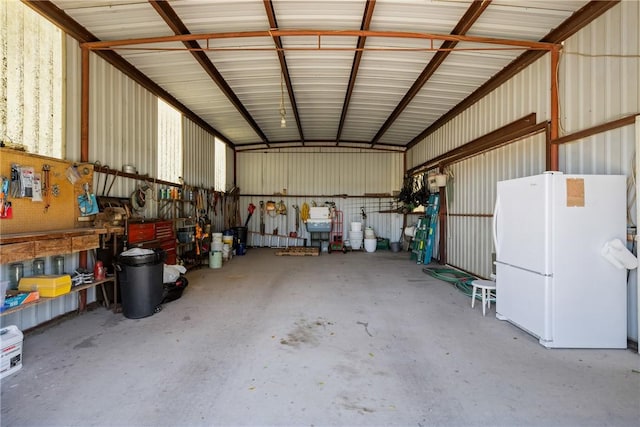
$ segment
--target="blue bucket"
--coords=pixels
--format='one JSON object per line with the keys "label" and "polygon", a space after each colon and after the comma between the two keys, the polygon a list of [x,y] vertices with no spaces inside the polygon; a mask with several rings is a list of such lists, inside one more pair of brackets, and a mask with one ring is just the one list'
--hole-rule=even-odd
{"label": "blue bucket", "polygon": [[243,243],[238,243],[238,246],[236,251],[236,255],[245,255],[246,251],[245,244]]}

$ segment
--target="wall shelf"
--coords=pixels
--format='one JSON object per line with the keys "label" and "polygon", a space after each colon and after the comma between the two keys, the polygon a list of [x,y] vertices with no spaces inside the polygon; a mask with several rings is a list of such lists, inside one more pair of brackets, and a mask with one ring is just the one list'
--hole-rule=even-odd
{"label": "wall shelf", "polygon": [[[2,316],[17,312],[30,307],[34,307],[41,304],[61,298],[67,295],[79,292],[99,285],[101,288],[104,300],[104,304],[106,308],[110,308],[110,303],[104,285],[111,283],[116,289],[117,287],[114,277],[107,277],[107,278],[76,286],[71,288],[70,292],[59,296],[50,298],[42,297],[35,301],[26,304],[15,306],[0,312],[0,316]],[[79,300],[78,311],[83,311]],[[114,295],[117,295],[116,291],[114,288]]]}

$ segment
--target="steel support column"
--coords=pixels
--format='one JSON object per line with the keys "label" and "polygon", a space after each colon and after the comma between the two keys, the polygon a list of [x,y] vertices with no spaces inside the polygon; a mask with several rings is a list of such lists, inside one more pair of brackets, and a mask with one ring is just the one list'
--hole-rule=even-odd
{"label": "steel support column", "polygon": [[559,54],[559,48],[557,45],[550,51],[551,55],[551,93],[550,100],[551,104],[550,135],[551,144],[548,145],[548,157],[549,161],[547,169],[553,171],[559,171],[559,148],[557,144],[553,144],[554,140],[558,139],[559,135],[559,101],[558,96]]}
{"label": "steel support column", "polygon": [[[89,162],[89,79],[90,63],[89,58],[90,50],[84,47],[81,50],[81,95],[80,140],[81,144],[80,149],[80,162]],[[79,311],[83,311],[86,307],[87,293],[86,289],[79,292],[79,298],[78,307]],[[87,251],[81,251],[79,254],[79,268],[87,268]]]}

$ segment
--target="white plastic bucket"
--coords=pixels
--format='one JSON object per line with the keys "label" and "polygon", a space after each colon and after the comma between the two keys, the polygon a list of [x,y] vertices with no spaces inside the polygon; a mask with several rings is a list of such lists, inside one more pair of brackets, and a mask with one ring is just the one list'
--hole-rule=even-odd
{"label": "white plastic bucket", "polygon": [[364,232],[364,238],[367,239],[373,239],[376,237],[373,228],[369,227],[367,227]]}
{"label": "white plastic bucket", "polygon": [[351,222],[351,231],[357,231],[355,232],[362,231],[362,223],[360,222]]}
{"label": "white plastic bucket", "polygon": [[223,234],[221,233],[213,233],[211,234],[212,238],[212,243],[214,243],[218,242],[222,243],[223,239],[222,241]]}
{"label": "white plastic bucket", "polygon": [[377,239],[375,238],[365,238],[364,241],[364,247],[366,251],[370,253],[375,252],[377,245]]}
{"label": "white plastic bucket", "polygon": [[231,245],[226,243],[224,244],[223,245],[222,254],[222,258],[224,261],[228,261],[230,259],[231,255]]}
{"label": "white plastic bucket", "polygon": [[350,231],[349,234],[350,239],[360,239],[360,241],[363,237],[363,232],[361,231]]}
{"label": "white plastic bucket", "polygon": [[361,249],[363,240],[361,239],[350,239],[351,247],[354,250],[359,250]]}
{"label": "white plastic bucket", "polygon": [[211,249],[215,252],[216,251],[221,252],[223,249],[224,244],[221,240],[219,241],[213,241],[211,245]]}
{"label": "white plastic bucket", "polygon": [[214,269],[221,268],[222,266],[222,252],[219,251],[209,252],[209,268]]}

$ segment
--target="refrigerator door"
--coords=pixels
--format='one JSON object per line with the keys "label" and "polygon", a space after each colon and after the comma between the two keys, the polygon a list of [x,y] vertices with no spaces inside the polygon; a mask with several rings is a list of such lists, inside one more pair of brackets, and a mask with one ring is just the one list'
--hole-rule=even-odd
{"label": "refrigerator door", "polygon": [[542,344],[552,340],[551,331],[551,314],[549,301],[552,283],[551,277],[538,274],[504,264],[496,263],[496,318],[506,320],[539,338]]}
{"label": "refrigerator door", "polygon": [[545,174],[497,182],[497,195],[494,216],[493,229],[497,263],[513,266],[535,273],[546,275],[551,274],[550,232],[550,196],[553,173]]}
{"label": "refrigerator door", "polygon": [[552,221],[553,227],[552,241],[553,253],[553,284],[552,295],[553,341],[547,346],[570,348],[627,348],[626,322],[626,270],[616,268],[603,257],[600,252],[605,243],[615,238],[624,240],[626,231],[626,177],[611,175],[565,175],[554,176]]}

